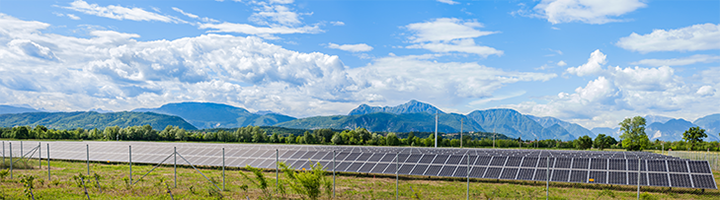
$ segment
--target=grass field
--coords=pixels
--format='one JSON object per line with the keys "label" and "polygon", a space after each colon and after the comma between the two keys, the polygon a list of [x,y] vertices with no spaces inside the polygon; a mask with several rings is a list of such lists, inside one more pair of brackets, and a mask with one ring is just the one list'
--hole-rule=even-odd
{"label": "grass field", "polygon": [[[191,167],[178,167],[178,179],[177,188],[173,188],[173,166],[160,166],[135,185],[128,185],[128,165],[121,163],[90,163],[91,172],[99,175],[99,188],[94,178],[90,178],[90,182],[86,186],[91,199],[171,199],[164,183],[169,185],[169,190],[176,199],[259,199],[265,196],[261,190],[239,174],[240,170],[253,177],[251,173],[235,168],[226,170],[226,183],[224,192],[213,189],[213,185]],[[30,160],[30,165],[34,163],[35,169],[14,170],[12,180],[7,175],[0,183],[0,199],[29,199],[25,196],[23,183],[19,182],[21,175],[36,177],[33,193],[36,199],[86,199],[83,187],[78,185],[73,176],[87,173],[86,163],[73,161],[51,161],[51,180],[48,181],[46,162],[41,169],[37,167],[37,160]],[[438,199],[464,199],[466,194],[466,179],[411,176],[401,176],[399,182],[399,199]],[[349,173],[343,173],[336,177],[336,194],[338,199],[395,199],[395,176]],[[545,182],[471,179],[470,186],[470,199],[545,199]],[[565,183],[554,183],[550,182],[550,199],[636,199],[636,187],[629,186]],[[647,199],[718,199],[720,192],[716,190],[707,190],[653,187],[642,187],[643,197]],[[275,171],[264,171],[269,183],[271,196],[276,199],[301,199],[301,196],[294,193],[288,187],[286,196],[275,192]],[[216,182],[222,190],[222,171],[217,168],[201,168],[201,172]],[[133,165],[133,181],[137,180],[151,169],[153,165]],[[719,182],[720,172],[714,171],[715,181]],[[320,199],[330,199],[324,192]],[[246,193],[242,188],[243,184],[249,186]],[[284,180],[282,172],[279,179]]]}

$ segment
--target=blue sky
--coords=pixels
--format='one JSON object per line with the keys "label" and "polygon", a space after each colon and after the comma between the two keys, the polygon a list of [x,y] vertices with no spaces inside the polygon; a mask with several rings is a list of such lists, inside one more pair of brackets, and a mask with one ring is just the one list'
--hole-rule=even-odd
{"label": "blue sky", "polygon": [[687,1],[588,0],[498,1],[314,1],[275,0],[269,1],[60,1],[0,1],[0,83],[0,104],[26,104],[36,108],[64,111],[99,109],[120,111],[186,101],[218,102],[246,108],[252,111],[267,110],[298,117],[345,114],[361,103],[391,107],[414,99],[433,104],[448,112],[466,113],[479,109],[512,108],[526,114],[555,117],[588,127],[615,127],[623,118],[638,115],[659,115],[691,120],[720,111],[720,2],[711,0]]}

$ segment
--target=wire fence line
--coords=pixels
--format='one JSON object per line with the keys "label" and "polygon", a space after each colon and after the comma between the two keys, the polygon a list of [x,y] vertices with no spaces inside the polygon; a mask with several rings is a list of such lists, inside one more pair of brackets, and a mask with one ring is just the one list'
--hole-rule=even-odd
{"label": "wire fence line", "polygon": [[720,154],[716,152],[689,152],[671,151],[667,151],[668,155],[671,156],[686,159],[704,161],[708,161],[708,162],[713,170],[717,170],[720,171]]}

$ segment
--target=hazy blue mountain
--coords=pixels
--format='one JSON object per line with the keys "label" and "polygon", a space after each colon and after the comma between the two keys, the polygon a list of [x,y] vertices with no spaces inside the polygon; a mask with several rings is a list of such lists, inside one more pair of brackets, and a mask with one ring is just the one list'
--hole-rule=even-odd
{"label": "hazy blue mountain", "polygon": [[552,136],[555,138],[544,138],[547,139],[559,139],[565,141],[570,141],[576,139],[576,137],[572,135],[565,129],[560,125],[558,124],[554,124],[554,125],[544,128],[543,128],[541,136],[542,135],[548,136]]}
{"label": "hazy blue mountain", "polygon": [[388,106],[383,107],[375,106],[370,106],[366,104],[362,104],[350,112],[349,115],[358,115],[382,112],[395,114],[414,113],[426,113],[430,114],[441,113],[445,113],[440,110],[432,105],[414,100],[408,102],[397,106],[392,107]]}
{"label": "hazy blue mountain", "polygon": [[596,134],[589,130],[577,124],[568,122],[552,117],[540,117],[529,115],[525,115],[529,118],[534,120],[538,123],[545,128],[551,127],[556,124],[562,127],[571,135],[575,138],[578,138],[587,135],[592,138],[596,138]]}
{"label": "hazy blue mountain", "polygon": [[698,126],[690,122],[683,119],[672,119],[664,123],[656,122],[649,124],[646,128],[646,133],[651,140],[658,139],[664,141],[677,141],[682,140],[682,134],[691,127]]}
{"label": "hazy blue mountain", "polygon": [[169,125],[177,126],[189,130],[195,130],[195,127],[178,116],[174,116],[148,112],[120,112],[108,113],[86,112],[55,112],[51,113],[45,112],[33,112],[31,113],[10,114],[0,115],[0,127],[31,126],[43,125],[49,128],[60,129],[74,129],[78,128],[91,129],[95,128],[102,129],[109,126],[118,126],[122,127],[150,125],[155,129],[163,129]]}
{"label": "hazy blue mountain", "polygon": [[[535,121],[516,111],[511,109],[490,109],[488,110],[476,110],[467,115],[467,116],[471,118],[487,131],[493,131],[504,134],[512,138],[533,139],[537,138],[542,139],[553,139],[565,132],[557,132],[543,131],[544,127]],[[552,130],[558,131],[556,128]]]}
{"label": "hazy blue mountain", "polygon": [[675,119],[673,118],[664,116],[652,115],[645,115],[644,117],[646,120],[646,124],[648,125],[657,122],[661,123],[665,123],[669,121],[670,120]]}
{"label": "hazy blue mountain", "polygon": [[615,128],[601,127],[596,127],[590,130],[596,135],[596,136],[600,134],[605,134],[605,135],[614,137],[617,140],[619,140],[621,135],[619,127]]}
{"label": "hazy blue mountain", "polygon": [[[389,132],[434,132],[435,128],[435,115],[422,112],[416,113],[395,114],[383,112],[357,115],[346,115],[309,117],[276,124],[276,126],[291,128],[314,129],[324,128],[343,129],[354,129],[358,127],[366,128],[370,131]],[[484,131],[482,127],[466,116],[458,114],[439,114],[438,119],[438,132],[450,133],[459,132],[461,127],[461,120],[464,122],[463,131]]]}
{"label": "hazy blue mountain", "polygon": [[152,112],[179,116],[200,129],[215,128],[229,128],[249,126],[263,126],[274,125],[278,123],[296,119],[293,117],[274,113],[260,114],[252,113],[243,108],[222,104],[213,103],[191,102],[184,102],[182,103],[174,103],[166,104],[158,108],[142,108],[133,110],[133,112]]}
{"label": "hazy blue mountain", "polygon": [[4,105],[0,105],[0,115],[3,114],[15,114],[19,113],[38,112],[42,112],[40,111],[32,108],[16,106]]}
{"label": "hazy blue mountain", "polygon": [[694,125],[695,124],[705,129],[708,136],[719,136],[718,133],[720,133],[720,114],[713,114],[698,119],[694,121]]}

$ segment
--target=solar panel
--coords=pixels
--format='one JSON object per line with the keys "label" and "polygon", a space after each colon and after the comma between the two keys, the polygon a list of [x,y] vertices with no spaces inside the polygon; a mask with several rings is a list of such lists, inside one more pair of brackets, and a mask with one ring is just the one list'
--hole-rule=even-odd
{"label": "solar panel", "polygon": [[[708,161],[696,161],[645,152],[600,151],[531,150],[481,149],[427,148],[318,146],[304,145],[223,144],[209,143],[117,142],[106,141],[100,142],[90,141],[80,142],[51,141],[53,159],[86,160],[85,143],[90,147],[90,159],[96,161],[128,161],[128,145],[133,145],[133,162],[148,163],[157,163],[173,152],[173,147],[177,147],[178,152],[195,165],[218,166],[222,164],[222,149],[225,149],[225,164],[229,166],[242,166],[249,165],[262,168],[275,168],[275,156],[295,169],[309,168],[318,161],[327,170],[332,170],[333,151],[337,152],[335,159],[337,163],[336,171],[395,174],[395,162],[400,164],[400,174],[452,177],[463,177],[467,176],[468,154],[470,159],[470,177],[496,179],[546,181],[547,156],[549,157],[551,181],[566,182],[629,185],[637,184],[638,158],[642,159],[640,168],[642,176],[640,180],[641,185],[717,189]],[[25,145],[22,150],[27,153],[38,145]],[[19,155],[19,145],[12,145],[15,155]]]}

